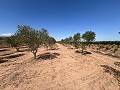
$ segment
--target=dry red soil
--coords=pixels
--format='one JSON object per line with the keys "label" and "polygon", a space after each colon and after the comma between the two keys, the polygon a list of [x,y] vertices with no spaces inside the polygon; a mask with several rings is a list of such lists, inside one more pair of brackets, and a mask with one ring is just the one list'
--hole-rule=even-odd
{"label": "dry red soil", "polygon": [[[1,54],[0,58],[2,58],[9,61],[1,62],[0,65],[0,90],[120,90],[120,59],[111,57],[109,56],[99,54],[92,52],[92,54],[82,55],[79,53],[75,53],[75,49],[69,49],[61,44],[57,44],[58,48],[57,50],[51,50],[47,51],[41,47],[38,51],[37,55],[42,54],[48,52],[49,52],[55,57],[49,57],[48,59],[40,58],[35,60],[33,57],[32,53],[25,51],[27,52],[15,52],[14,54],[18,55],[19,54],[24,54],[20,56],[15,58],[11,58],[9,57],[7,58]],[[4,53],[2,52],[0,52],[0,53]]]}

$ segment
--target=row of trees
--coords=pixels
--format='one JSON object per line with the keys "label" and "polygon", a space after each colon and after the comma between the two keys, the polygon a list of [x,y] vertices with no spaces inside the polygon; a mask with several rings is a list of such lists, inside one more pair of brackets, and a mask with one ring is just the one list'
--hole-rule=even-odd
{"label": "row of trees", "polygon": [[[111,45],[115,44],[116,45],[120,45],[120,41],[96,41],[94,42],[89,42],[89,44],[97,44],[97,45],[101,44],[106,45],[110,44]],[[84,43],[86,43],[85,41]]]}
{"label": "row of trees", "polygon": [[[69,38],[66,38],[61,40],[61,43],[63,43],[63,44],[72,44],[77,50],[79,47],[81,47],[82,51],[85,49],[85,44],[86,44],[95,40],[95,36],[96,36],[95,32],[92,31],[86,31],[84,34],[80,35],[80,33],[76,33],[76,34],[75,33],[73,37],[71,36]],[[85,43],[86,42],[86,43]]]}
{"label": "row of trees", "polygon": [[33,54],[34,56],[34,58],[36,58],[36,54],[38,50],[39,46],[41,46],[41,45],[46,47],[47,49],[56,43],[56,41],[53,37],[49,36],[47,29],[42,28],[41,30],[37,30],[29,26],[22,25],[18,25],[17,29],[18,27],[18,29],[15,34],[10,37],[7,37],[9,38],[5,41],[13,47],[15,47],[17,51],[19,51],[19,47],[22,45],[26,45]]}

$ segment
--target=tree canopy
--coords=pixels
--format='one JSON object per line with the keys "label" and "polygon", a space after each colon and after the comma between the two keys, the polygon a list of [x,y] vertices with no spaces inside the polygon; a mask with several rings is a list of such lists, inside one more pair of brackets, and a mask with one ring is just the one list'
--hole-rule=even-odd
{"label": "tree canopy", "polygon": [[73,40],[74,43],[73,44],[75,48],[79,48],[80,43],[81,39],[80,33],[76,33],[75,35],[74,33]]}
{"label": "tree canopy", "polygon": [[82,36],[82,37],[86,42],[90,42],[94,40],[95,40],[95,36],[96,36],[95,32],[90,31],[86,31]]}
{"label": "tree canopy", "polygon": [[7,44],[9,44],[11,47],[15,47],[18,52],[19,50],[19,46],[22,45],[22,42],[18,34],[15,34],[11,36],[6,38],[5,40]]}
{"label": "tree canopy", "polygon": [[42,28],[41,30],[37,30],[29,26],[23,25],[18,25],[17,27],[18,29],[14,36],[9,37],[7,42],[13,46],[11,47],[17,47],[21,45],[22,44],[26,45],[33,54],[34,56],[34,58],[36,58],[36,54],[40,45],[46,45],[50,46],[54,44],[55,44],[56,40],[52,37],[48,35],[48,33],[47,29]]}

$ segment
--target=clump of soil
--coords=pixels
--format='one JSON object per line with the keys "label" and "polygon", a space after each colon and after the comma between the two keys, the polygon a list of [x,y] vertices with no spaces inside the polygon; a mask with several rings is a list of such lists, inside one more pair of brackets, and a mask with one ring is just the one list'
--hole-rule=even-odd
{"label": "clump of soil", "polygon": [[38,58],[36,59],[40,59],[44,60],[57,58],[57,56],[61,54],[57,53],[52,53],[48,52],[43,54],[38,55]]}
{"label": "clump of soil", "polygon": [[82,51],[80,50],[76,50],[75,53],[82,53]]}
{"label": "clump of soil", "polygon": [[53,53],[54,55],[59,56],[61,54],[57,53]]}
{"label": "clump of soil", "polygon": [[8,61],[9,60],[0,59],[0,63],[3,63]]}
{"label": "clump of soil", "polygon": [[92,54],[91,52],[79,50],[76,50],[75,53],[80,53],[83,54],[81,55]]}

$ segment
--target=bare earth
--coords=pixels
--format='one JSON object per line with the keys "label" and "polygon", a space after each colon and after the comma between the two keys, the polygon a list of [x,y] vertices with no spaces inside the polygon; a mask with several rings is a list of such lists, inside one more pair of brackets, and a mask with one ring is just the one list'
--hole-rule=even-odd
{"label": "bare earth", "polygon": [[79,54],[81,53],[75,53],[75,49],[69,49],[63,45],[57,44],[59,49],[57,50],[51,50],[47,51],[44,49],[39,49],[38,54],[37,52],[38,55],[44,53],[49,52],[54,53],[58,53],[61,55],[56,55],[56,58],[43,60],[41,59],[33,60],[32,56],[33,57],[32,53],[28,52],[20,52],[15,54],[24,53],[26,54],[24,55],[19,57],[13,58],[8,60],[8,62],[0,63],[0,90],[120,90],[120,78],[119,80],[120,74],[120,66],[113,63],[119,63],[120,59],[95,53],[84,55]]}

